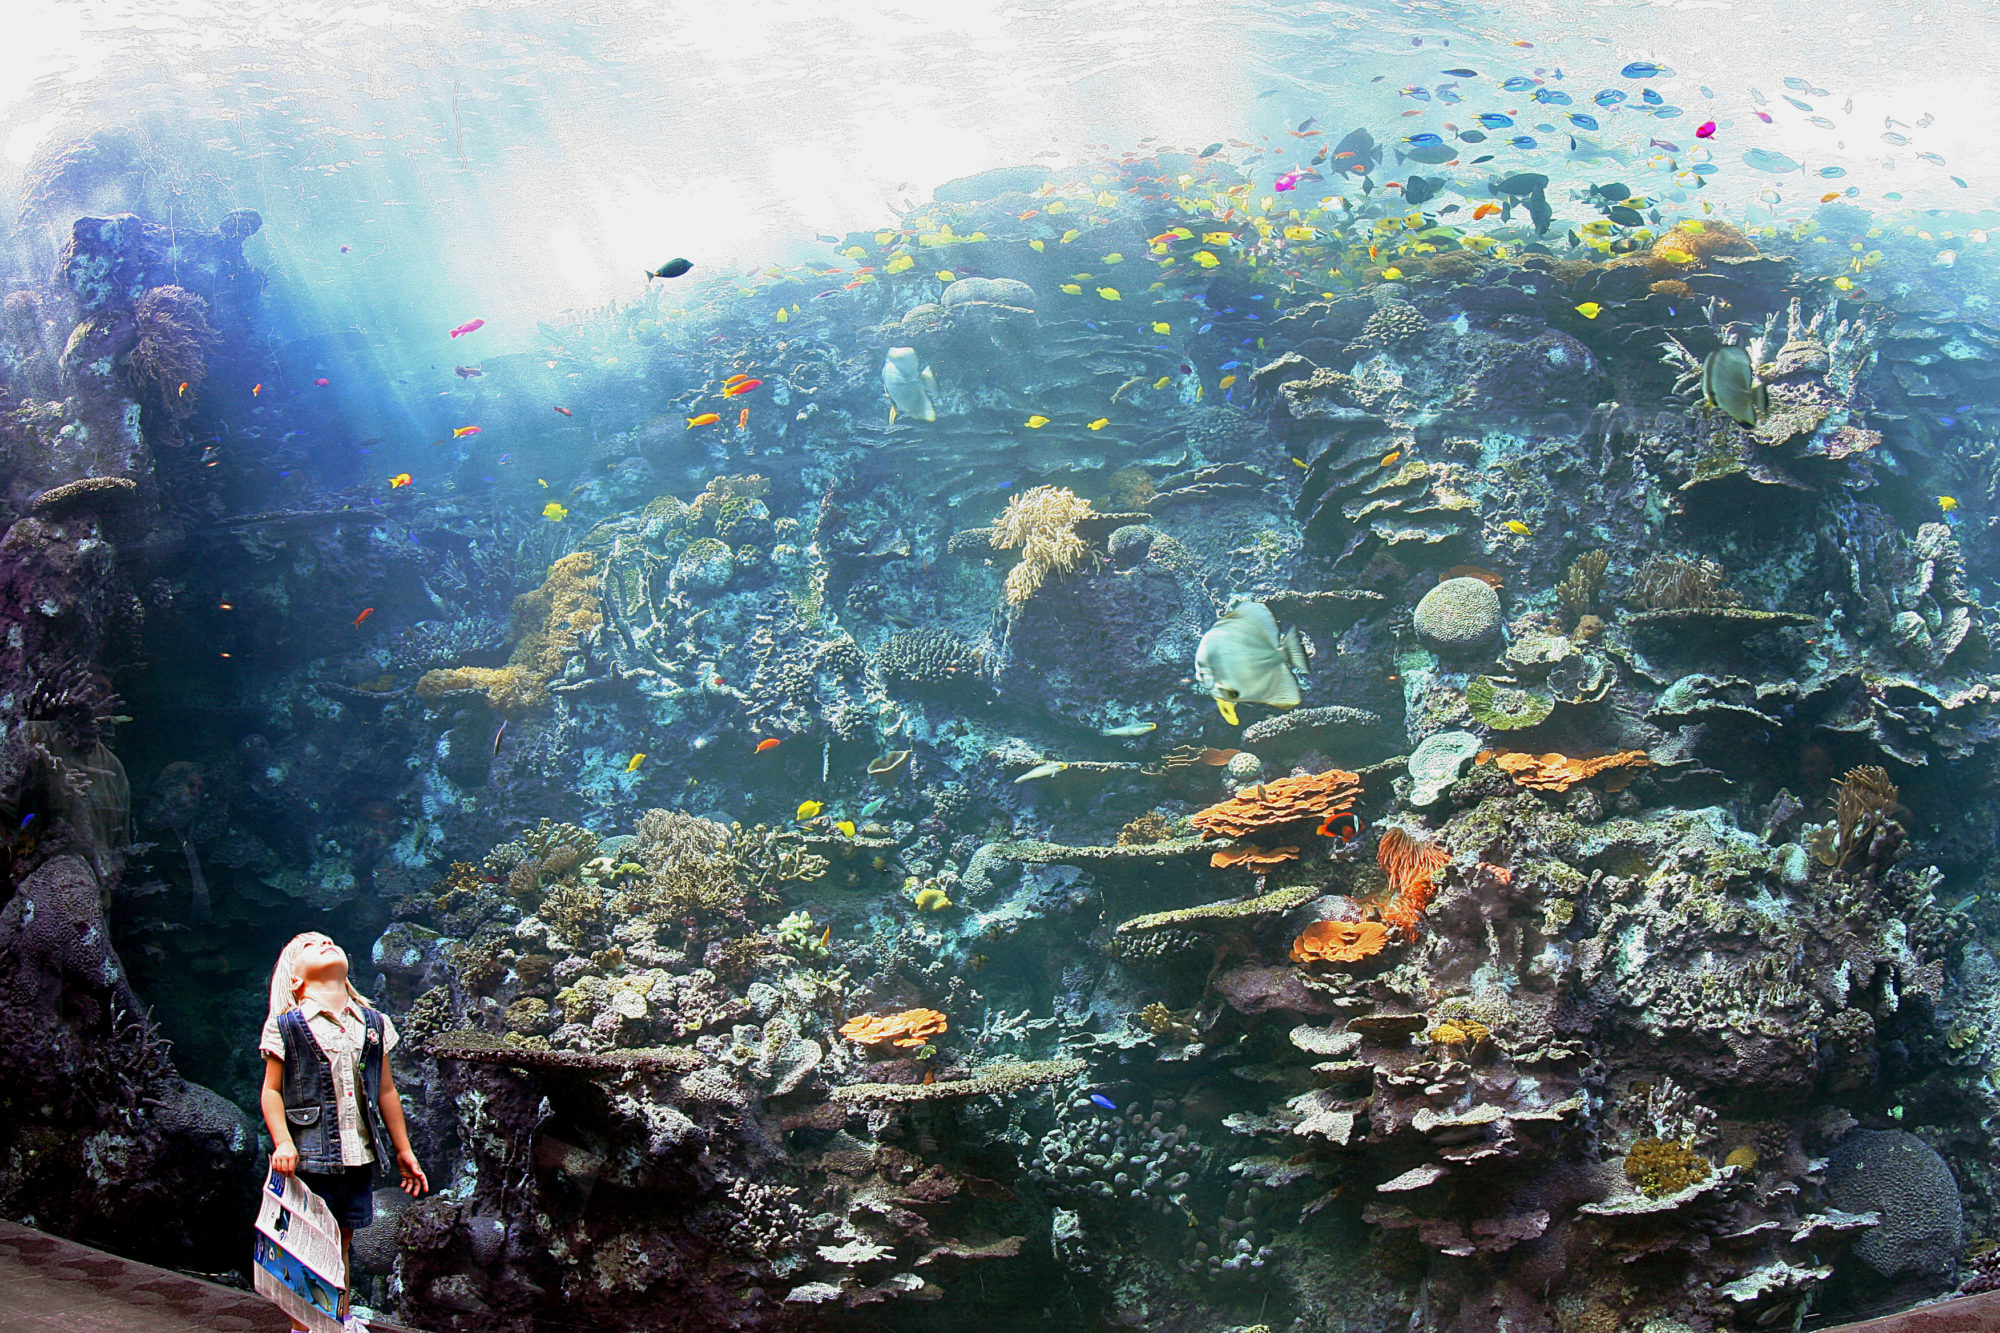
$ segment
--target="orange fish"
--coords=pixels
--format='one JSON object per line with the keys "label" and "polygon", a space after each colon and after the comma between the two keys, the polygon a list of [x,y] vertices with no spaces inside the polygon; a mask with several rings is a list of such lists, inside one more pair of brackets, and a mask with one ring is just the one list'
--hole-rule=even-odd
{"label": "orange fish", "polygon": [[778,746],[781,741],[777,738],[765,738],[759,742],[755,748],[755,753],[762,753]]}
{"label": "orange fish", "polygon": [[1824,203],[1833,201],[1841,197],[1840,192],[1830,192],[1822,196],[1820,202]]}
{"label": "orange fish", "polygon": [[388,482],[392,489],[410,486],[413,481],[411,474],[404,472],[391,477]]}
{"label": "orange fish", "polygon": [[253,386],[252,393],[254,397],[259,396],[263,387],[262,383],[258,383]]}
{"label": "orange fish", "polygon": [[751,392],[760,387],[764,381],[754,378],[746,378],[730,387],[725,387],[722,394],[727,397],[732,397]]}
{"label": "orange fish", "polygon": [[481,432],[481,427],[475,425],[455,428],[452,433],[454,439],[475,435]]}
{"label": "orange fish", "polygon": [[573,414],[571,410],[565,407],[559,406],[555,406],[552,411],[570,418]]}
{"label": "orange fish", "polygon": [[189,389],[189,382],[184,381],[179,384],[177,392],[179,396],[186,396]]}
{"label": "orange fish", "polygon": [[728,378],[724,383],[724,388],[727,389],[732,386],[742,383],[750,377],[743,374],[737,374]]}
{"label": "orange fish", "polygon": [[374,608],[370,607],[362,610],[353,621],[353,626],[358,627],[374,613]]}
{"label": "orange fish", "polygon": [[923,1084],[928,1085],[934,1084],[936,1080],[935,1070],[927,1069],[923,1079]]}
{"label": "orange fish", "polygon": [[829,924],[825,929],[819,942],[821,947],[824,948],[830,943],[831,927]]}
{"label": "orange fish", "polygon": [[1500,213],[1502,211],[1499,205],[1491,203],[1484,203],[1475,208],[1472,216],[1474,221]]}
{"label": "orange fish", "polygon": [[716,423],[720,418],[718,413],[708,412],[687,419],[687,429],[691,430],[696,427]]}
{"label": "orange fish", "polygon": [[746,429],[749,418],[749,409],[746,407],[740,410],[737,427],[739,431]]}
{"label": "orange fish", "polygon": [[1387,467],[1392,465],[1398,461],[1401,456],[1401,450],[1396,450],[1390,452],[1381,458],[1379,465],[1381,467]]}

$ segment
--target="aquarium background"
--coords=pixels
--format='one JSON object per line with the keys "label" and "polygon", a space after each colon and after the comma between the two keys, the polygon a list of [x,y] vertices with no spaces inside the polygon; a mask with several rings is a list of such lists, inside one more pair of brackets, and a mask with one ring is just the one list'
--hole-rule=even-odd
{"label": "aquarium background", "polygon": [[197,5],[56,3],[5,29],[0,162],[15,209],[0,263],[0,816],[0,1211],[187,1272],[241,1276],[265,1153],[255,1102],[269,967],[292,934],[327,930],[404,1036],[395,1071],[434,1195],[413,1203],[385,1184],[356,1256],[367,1306],[426,1329],[1531,1329],[1578,1333],[1816,1327],[2000,1286],[1994,1214],[1996,513],[2000,513],[1991,109],[2000,27],[1980,6],[1285,4]]}

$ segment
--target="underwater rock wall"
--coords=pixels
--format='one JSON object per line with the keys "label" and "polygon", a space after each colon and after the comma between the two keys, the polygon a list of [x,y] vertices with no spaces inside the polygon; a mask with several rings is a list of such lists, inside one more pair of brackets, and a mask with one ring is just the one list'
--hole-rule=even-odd
{"label": "underwater rock wall", "polygon": [[[1992,1217],[1993,865],[1991,537],[1923,493],[1991,510],[1990,439],[1942,447],[1928,400],[1991,401],[1997,328],[1962,291],[1904,291],[1912,311],[1846,301],[1800,263],[1719,222],[1616,261],[1467,252],[1365,264],[1334,294],[1283,292],[1246,264],[1196,265],[1166,293],[1080,285],[1047,194],[971,195],[910,220],[918,248],[1007,243],[991,280],[900,271],[770,324],[726,307],[675,344],[636,312],[548,330],[554,363],[603,395],[594,432],[539,518],[452,491],[349,511],[335,490],[285,508],[189,462],[188,356],[255,380],[254,310],[223,218],[207,281],[160,296],[148,222],[84,219],[64,272],[82,339],[60,365],[10,359],[21,384],[60,377],[8,452],[14,683],[74,659],[66,702],[13,703],[56,759],[9,753],[4,802],[51,830],[12,842],[10,921],[125,843],[110,825],[111,679],[131,701],[124,751],[149,882],[102,862],[115,935],[158,996],[203,977],[218,998],[165,1020],[246,1047],[275,945],[307,924],[374,941],[363,979],[409,1039],[400,1082],[436,1196],[409,1205],[364,1247],[368,1278],[413,1323],[439,1329],[921,1326],[1005,1314],[1054,1327],[1749,1330],[1975,1286]],[[1309,644],[1301,707],[1224,717],[1189,681],[1201,638],[1234,596],[1256,597]],[[1689,402],[1703,352],[1740,335],[1772,402],[1754,427]],[[58,1047],[23,1048],[25,1086],[62,1064],[115,1063],[125,1029],[86,1015]],[[1141,256],[1182,216],[1146,202],[1102,207],[1091,245]],[[738,439],[681,426],[729,375],[762,380]],[[913,347],[936,420],[884,410],[881,367]],[[103,413],[132,423],[123,454],[59,448]],[[246,1153],[217,1139],[191,1168],[220,1200]],[[146,1145],[195,1117],[150,1105],[126,1108]],[[238,1098],[254,1070],[226,1054],[197,1054]],[[81,1233],[110,1201],[89,1195],[54,1216]],[[1167,356],[1145,328],[1191,326],[1209,325]],[[4,1198],[51,1188],[12,1157]],[[135,373],[143,321],[166,341]]]}

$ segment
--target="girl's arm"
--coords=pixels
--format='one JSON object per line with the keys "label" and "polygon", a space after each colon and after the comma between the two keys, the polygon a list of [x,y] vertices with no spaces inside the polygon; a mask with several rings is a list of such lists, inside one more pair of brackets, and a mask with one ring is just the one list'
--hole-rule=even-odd
{"label": "girl's arm", "polygon": [[260,1104],[265,1123],[274,1143],[270,1166],[280,1174],[291,1175],[297,1167],[298,1155],[286,1118],[282,1084],[284,1065],[283,1059],[267,1054],[265,1075],[260,1098]]}
{"label": "girl's arm", "polygon": [[429,1188],[427,1179],[410,1145],[399,1095],[394,1083],[386,1049],[383,1058],[378,1102],[384,1122],[394,1145],[401,1178],[401,1188],[414,1197],[425,1193]]}

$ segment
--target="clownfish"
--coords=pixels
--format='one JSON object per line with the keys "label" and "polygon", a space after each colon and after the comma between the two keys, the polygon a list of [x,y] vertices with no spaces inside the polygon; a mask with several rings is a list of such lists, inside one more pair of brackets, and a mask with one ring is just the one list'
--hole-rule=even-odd
{"label": "clownfish", "polygon": [[1319,835],[1338,839],[1344,845],[1353,841],[1362,830],[1362,822],[1352,811],[1338,811],[1327,816],[1318,827],[1317,831]]}

